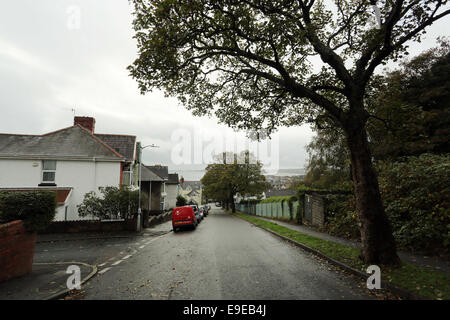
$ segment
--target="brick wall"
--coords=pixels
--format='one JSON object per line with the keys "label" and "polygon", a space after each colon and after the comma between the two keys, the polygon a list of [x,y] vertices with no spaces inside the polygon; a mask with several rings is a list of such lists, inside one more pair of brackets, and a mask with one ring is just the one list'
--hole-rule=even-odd
{"label": "brick wall", "polygon": [[9,279],[27,274],[31,272],[32,268],[34,254],[34,250],[36,238],[36,233],[31,233],[26,231],[23,221],[17,220],[9,223],[0,225],[0,283]]}

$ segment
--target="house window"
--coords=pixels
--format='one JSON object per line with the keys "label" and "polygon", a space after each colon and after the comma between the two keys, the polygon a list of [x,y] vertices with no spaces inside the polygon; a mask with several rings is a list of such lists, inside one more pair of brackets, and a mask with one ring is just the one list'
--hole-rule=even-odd
{"label": "house window", "polygon": [[56,165],[56,161],[52,160],[43,160],[42,163],[42,182],[45,183],[55,183]]}
{"label": "house window", "polygon": [[132,172],[130,171],[123,171],[123,179],[122,184],[126,186],[131,185],[132,183]]}

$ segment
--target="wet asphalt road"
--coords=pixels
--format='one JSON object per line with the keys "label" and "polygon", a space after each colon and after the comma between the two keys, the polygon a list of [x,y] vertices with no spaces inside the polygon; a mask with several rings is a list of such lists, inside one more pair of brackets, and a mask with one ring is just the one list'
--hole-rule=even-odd
{"label": "wet asphalt road", "polygon": [[366,289],[360,289],[361,282],[334,268],[310,254],[283,241],[279,238],[240,219],[226,214],[220,209],[212,209],[209,214],[194,231],[171,232],[157,237],[139,237],[113,243],[111,251],[106,250],[107,240],[102,246],[104,251],[101,261],[110,256],[108,262],[99,266],[99,273],[84,285],[85,299],[247,299],[253,300],[312,299],[373,299]]}

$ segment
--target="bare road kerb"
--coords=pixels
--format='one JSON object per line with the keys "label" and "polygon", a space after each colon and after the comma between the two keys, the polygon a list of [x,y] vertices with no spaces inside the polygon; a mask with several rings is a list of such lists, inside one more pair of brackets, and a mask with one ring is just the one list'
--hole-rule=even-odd
{"label": "bare road kerb", "polygon": [[[73,261],[71,262],[66,262],[44,263],[33,263],[36,265],[83,265],[92,269],[88,276],[81,280],[80,285],[82,285],[88,281],[90,279],[96,274],[98,270],[96,265],[91,265],[86,263]],[[54,300],[62,297],[69,293],[73,289],[67,289],[60,291],[45,298],[42,300]]]}

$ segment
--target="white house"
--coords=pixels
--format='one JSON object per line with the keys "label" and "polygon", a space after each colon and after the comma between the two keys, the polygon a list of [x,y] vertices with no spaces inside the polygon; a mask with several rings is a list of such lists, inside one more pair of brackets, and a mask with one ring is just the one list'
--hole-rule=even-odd
{"label": "white house", "polygon": [[160,211],[172,209],[176,207],[176,199],[179,194],[179,183],[178,174],[168,174],[168,166],[156,165],[148,166],[148,165],[144,167],[152,172],[162,179],[161,191],[160,204]]}
{"label": "white house", "polygon": [[134,177],[136,146],[136,136],[94,134],[95,124],[95,119],[87,117],[75,117],[73,126],[42,135],[30,135],[0,134],[0,190],[54,190],[57,194],[58,205],[55,221],[90,219],[89,217],[83,218],[79,217],[77,207],[83,200],[85,194],[91,191],[98,192],[101,186],[115,186],[135,184]]}
{"label": "white house", "polygon": [[178,174],[174,173],[176,174],[168,174],[168,178],[166,182],[165,183],[165,189],[166,195],[164,199],[165,203],[164,205],[166,210],[168,209],[172,209],[176,207],[177,196],[179,195],[179,190],[180,188],[179,183],[179,179]]}

